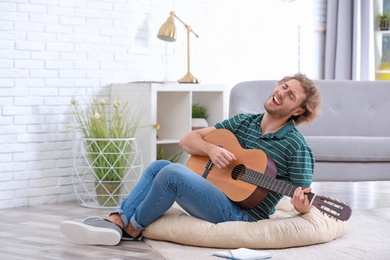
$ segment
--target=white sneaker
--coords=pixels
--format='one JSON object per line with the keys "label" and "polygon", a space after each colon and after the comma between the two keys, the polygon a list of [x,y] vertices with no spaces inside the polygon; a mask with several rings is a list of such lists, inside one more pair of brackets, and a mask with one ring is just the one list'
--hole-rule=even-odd
{"label": "white sneaker", "polygon": [[120,227],[113,223],[107,221],[103,219],[99,220],[89,222],[88,224],[74,221],[65,221],[60,224],[60,229],[63,234],[69,239],[76,243],[80,244],[95,245],[117,245],[121,240],[122,235],[122,231]]}

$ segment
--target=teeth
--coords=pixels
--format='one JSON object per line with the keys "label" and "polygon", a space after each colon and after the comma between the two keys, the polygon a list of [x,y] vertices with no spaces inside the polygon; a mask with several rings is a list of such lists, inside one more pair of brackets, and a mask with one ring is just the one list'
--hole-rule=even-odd
{"label": "teeth", "polygon": [[275,94],[273,97],[273,98],[275,102],[279,105],[280,105],[280,103]]}

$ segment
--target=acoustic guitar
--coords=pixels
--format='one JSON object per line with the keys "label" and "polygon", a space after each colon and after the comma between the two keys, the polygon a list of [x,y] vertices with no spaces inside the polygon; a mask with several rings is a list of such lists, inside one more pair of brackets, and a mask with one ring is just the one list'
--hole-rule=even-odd
{"label": "acoustic guitar", "polygon": [[[202,176],[212,183],[223,192],[231,200],[237,203],[242,207],[246,209],[250,209],[255,207],[266,197],[270,190],[287,196],[292,197],[297,187],[284,181],[276,179],[277,168],[275,163],[264,151],[257,149],[246,149],[242,148],[234,134],[226,129],[218,129],[211,132],[204,137],[205,141],[222,147],[235,154],[236,158],[227,168],[221,169],[214,167],[208,156],[191,155],[186,166],[196,173]],[[333,218],[344,221],[348,220],[352,213],[351,208],[346,204],[330,198],[317,195],[311,192],[307,194],[310,203],[322,212]]]}

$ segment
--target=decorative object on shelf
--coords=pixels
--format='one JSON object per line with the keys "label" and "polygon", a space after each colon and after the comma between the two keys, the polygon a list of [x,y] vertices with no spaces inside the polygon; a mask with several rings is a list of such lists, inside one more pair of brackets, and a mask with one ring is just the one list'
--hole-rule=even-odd
{"label": "decorative object on shelf", "polygon": [[187,30],[187,74],[182,78],[177,81],[180,83],[199,83],[199,80],[192,75],[190,71],[190,35],[191,31],[198,39],[199,35],[194,32],[190,26],[186,24],[176,15],[174,11],[170,11],[170,16],[167,20],[161,27],[158,33],[157,37],[162,40],[170,42],[172,42],[176,41],[176,28],[174,22],[174,18],[178,19],[186,28]]}
{"label": "decorative object on shelf", "polygon": [[208,116],[206,107],[202,106],[197,103],[192,105],[192,130],[195,130],[203,128],[208,127],[208,123],[207,120]]}
{"label": "decorative object on shelf", "polygon": [[380,73],[378,73],[377,79],[382,80],[390,80],[390,51],[384,51],[382,57],[380,67]]}
{"label": "decorative object on shelf", "polygon": [[378,16],[379,22],[379,26],[380,30],[389,30],[390,28],[390,13],[386,12],[383,12],[383,14]]}
{"label": "decorative object on shelf", "polygon": [[138,107],[130,112],[126,104],[122,109],[120,102],[114,102],[111,114],[111,118],[107,118],[106,103],[103,99],[99,101],[95,98],[84,108],[73,98],[71,102],[76,120],[76,127],[69,126],[69,130],[80,130],[82,136],[80,144],[74,155],[74,165],[72,173],[72,181],[75,192],[81,206],[90,207],[118,207],[123,200],[133,188],[138,180],[143,168],[142,157],[140,150],[134,137],[136,131],[142,114],[141,109]]}

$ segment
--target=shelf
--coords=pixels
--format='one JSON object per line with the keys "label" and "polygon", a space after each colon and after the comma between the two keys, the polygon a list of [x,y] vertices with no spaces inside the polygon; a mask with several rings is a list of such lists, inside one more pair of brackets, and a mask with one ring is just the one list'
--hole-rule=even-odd
{"label": "shelf", "polygon": [[390,30],[385,30],[379,31],[380,30],[376,31],[375,32],[375,33],[383,36],[384,35],[389,35],[390,37]]}
{"label": "shelf", "polygon": [[383,63],[387,61],[390,57],[389,58],[390,52],[390,29],[386,30],[381,30],[379,26],[380,22],[379,20],[379,16],[385,14],[383,13],[389,11],[390,4],[390,0],[374,0],[372,4],[373,9],[372,10],[373,14],[374,30],[374,42],[373,48],[375,49],[371,52],[374,57],[373,62],[371,68],[375,75],[375,80],[389,80],[390,76],[390,71],[389,67],[383,66]]}
{"label": "shelf", "polygon": [[178,144],[180,140],[178,139],[163,139],[159,140],[159,138],[156,142],[156,144]]}
{"label": "shelf", "polygon": [[[131,82],[133,83],[111,84],[111,94],[112,98],[118,97],[120,102],[139,105],[143,107],[144,112],[140,121],[140,125],[153,125],[157,123],[161,126],[157,129],[152,127],[140,129],[136,133],[135,137],[142,153],[144,167],[148,165],[157,158],[159,148],[164,150],[164,159],[183,151],[179,145],[179,141],[181,137],[191,131],[192,127],[192,104],[197,103],[206,107],[209,115],[208,120],[210,126],[227,118],[227,93],[225,85],[217,84],[206,84],[202,83],[198,84],[162,83],[149,82]],[[163,139],[156,139],[157,136]]]}

